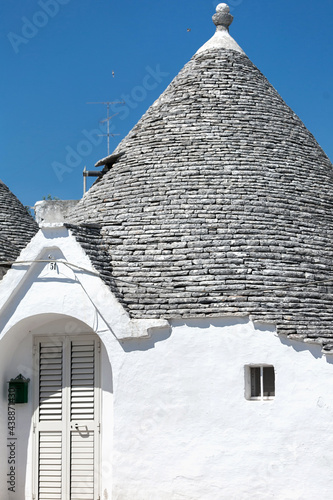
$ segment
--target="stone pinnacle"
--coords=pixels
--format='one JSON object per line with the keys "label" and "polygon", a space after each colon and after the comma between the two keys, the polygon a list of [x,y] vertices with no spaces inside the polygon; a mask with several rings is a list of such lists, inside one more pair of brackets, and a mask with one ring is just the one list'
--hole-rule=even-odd
{"label": "stone pinnacle", "polygon": [[212,16],[213,21],[216,26],[217,31],[228,30],[229,32],[229,27],[231,24],[233,20],[233,16],[230,14],[230,10],[229,6],[225,3],[221,3],[217,5],[216,9],[216,13]]}

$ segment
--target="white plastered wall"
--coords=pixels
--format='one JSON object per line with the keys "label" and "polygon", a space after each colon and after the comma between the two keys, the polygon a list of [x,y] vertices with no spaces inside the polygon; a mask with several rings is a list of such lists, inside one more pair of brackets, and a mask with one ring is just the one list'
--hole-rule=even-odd
{"label": "white plastered wall", "polygon": [[[153,336],[151,340],[129,341],[124,346],[127,352],[115,393],[114,474],[113,498],[121,500],[166,500],[173,499],[228,500],[255,499],[312,500],[316,498],[331,498],[333,483],[331,472],[333,463],[333,364],[321,354],[319,346],[307,345],[278,337],[270,325],[255,326],[247,318],[173,321],[171,335]],[[271,401],[252,401],[245,399],[244,367],[249,364],[268,364],[274,366],[276,378],[276,397]]]}
{"label": "white plastered wall", "polygon": [[[181,322],[173,321],[169,329],[166,322],[133,322],[99,278],[88,270],[94,271],[88,258],[66,229],[53,227],[40,232],[21,255],[20,260],[28,262],[10,270],[0,284],[0,369],[2,380],[0,423],[0,488],[5,500],[7,464],[6,438],[7,414],[7,381],[20,373],[30,378],[32,371],[32,339],[35,334],[66,334],[96,332],[103,342],[102,481],[101,499],[105,500],[232,499],[297,499],[330,498],[332,487],[331,470],[333,463],[332,430],[333,408],[333,365],[321,353],[319,347],[288,341],[277,336],[272,326],[255,327],[248,318],[200,319]],[[31,500],[32,452],[31,440],[32,402],[16,408],[20,439],[17,446],[20,473],[17,477],[18,493],[7,498]],[[276,397],[272,402],[249,401],[244,398],[244,366],[250,364],[269,364],[274,366],[276,374]],[[32,263],[37,260],[61,260],[81,266],[87,271],[72,268],[58,262],[56,271],[51,270],[48,262]]]}
{"label": "white plastered wall", "polygon": [[[159,325],[168,324],[164,321],[131,321],[128,315],[96,273],[85,253],[66,228],[60,225],[51,225],[41,230],[21,254],[17,262],[7,273],[0,284],[0,372],[2,382],[0,404],[0,477],[1,499],[20,499],[30,500],[32,496],[32,423],[33,411],[32,384],[34,372],[33,359],[33,339],[35,335],[66,335],[96,333],[102,341],[102,444],[101,480],[103,494],[111,499],[112,459],[113,402],[112,372],[117,373],[121,369],[123,351],[118,340],[128,337],[148,336]],[[29,386],[29,403],[16,406],[16,433],[17,440],[15,452],[16,467],[15,492],[8,491],[7,477],[8,469],[7,431],[8,421],[7,407],[8,393],[8,381],[20,374],[31,379]]]}

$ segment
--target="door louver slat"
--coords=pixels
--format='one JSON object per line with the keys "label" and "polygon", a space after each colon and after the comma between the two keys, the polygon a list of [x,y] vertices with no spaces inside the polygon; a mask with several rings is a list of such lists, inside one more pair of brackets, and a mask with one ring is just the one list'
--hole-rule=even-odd
{"label": "door louver slat", "polygon": [[39,379],[39,420],[61,420],[62,406],[62,387],[63,383],[62,376],[62,366],[63,348],[62,343],[53,344],[44,342],[40,344]]}
{"label": "door louver slat", "polygon": [[89,420],[94,418],[94,391],[95,355],[95,345],[94,341],[73,341],[71,349],[71,418],[77,420]]}
{"label": "door louver slat", "polygon": [[94,432],[83,430],[82,431],[78,430],[71,433],[71,500],[92,500],[94,497]]}
{"label": "door louver slat", "polygon": [[62,433],[60,432],[40,432],[39,435],[39,485],[38,483],[39,500],[62,500]]}

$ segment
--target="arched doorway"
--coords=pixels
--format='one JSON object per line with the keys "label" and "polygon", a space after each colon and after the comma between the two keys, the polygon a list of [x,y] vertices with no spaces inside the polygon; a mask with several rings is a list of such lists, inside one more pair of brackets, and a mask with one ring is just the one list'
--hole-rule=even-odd
{"label": "arched doorway", "polygon": [[[94,332],[92,326],[73,316],[51,313],[28,316],[13,325],[0,339],[0,371],[3,382],[0,408],[0,483],[3,493],[14,500],[24,498],[28,500],[56,499],[67,500],[75,499],[95,500],[103,496],[110,498],[112,489],[113,421],[113,382],[111,357],[118,346],[106,329],[101,337]],[[19,374],[30,379],[28,386],[28,403],[15,405],[15,431],[10,440],[15,439],[16,445],[14,466],[8,463],[8,444],[9,440],[7,414],[8,406],[8,381]],[[8,474],[15,465],[15,486],[9,492]],[[61,463],[54,454],[57,440],[61,447]],[[57,477],[61,477],[60,490],[57,484]]]}

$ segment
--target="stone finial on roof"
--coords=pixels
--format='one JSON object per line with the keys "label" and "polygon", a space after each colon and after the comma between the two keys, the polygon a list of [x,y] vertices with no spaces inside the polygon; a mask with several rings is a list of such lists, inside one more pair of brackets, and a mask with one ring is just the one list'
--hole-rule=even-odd
{"label": "stone finial on roof", "polygon": [[225,3],[219,3],[216,8],[216,13],[212,16],[213,21],[216,26],[216,30],[214,35],[197,51],[197,55],[207,51],[218,49],[222,49],[231,50],[244,54],[243,50],[229,34],[229,27],[233,21],[233,17],[230,13],[230,7]]}
{"label": "stone finial on roof", "polygon": [[212,19],[217,28],[216,27],[217,31],[221,31],[225,29],[229,31],[229,27],[233,21],[233,17],[230,13],[230,9],[228,5],[225,3],[219,3],[216,8],[216,12],[213,16]]}

